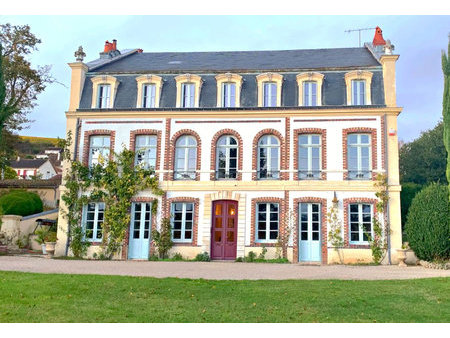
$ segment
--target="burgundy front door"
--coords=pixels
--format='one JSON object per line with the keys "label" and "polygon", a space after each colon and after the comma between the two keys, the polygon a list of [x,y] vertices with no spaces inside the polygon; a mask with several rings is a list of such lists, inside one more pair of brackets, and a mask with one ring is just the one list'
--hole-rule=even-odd
{"label": "burgundy front door", "polygon": [[213,201],[213,217],[212,222],[211,245],[211,259],[232,260],[236,259],[237,235],[237,209],[238,203],[235,201],[223,200]]}

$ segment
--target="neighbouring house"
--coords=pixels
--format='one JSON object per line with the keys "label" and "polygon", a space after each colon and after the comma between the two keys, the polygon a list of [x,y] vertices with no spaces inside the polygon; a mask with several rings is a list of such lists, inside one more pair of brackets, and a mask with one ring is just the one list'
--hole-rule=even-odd
{"label": "neighbouring house", "polygon": [[62,174],[62,153],[63,149],[58,147],[50,147],[45,149],[40,153],[36,155],[36,158],[41,159],[49,159],[49,160],[55,169],[56,173],[58,174]]}
{"label": "neighbouring house", "polygon": [[[99,156],[108,159],[124,145],[136,152],[136,162],[154,168],[165,193],[159,200],[157,213],[152,215],[150,203],[156,198],[148,191],[140,192],[132,201],[130,226],[120,257],[124,259],[147,259],[153,248],[150,230],[160,226],[162,217],[171,217],[174,252],[189,258],[206,251],[214,260],[230,260],[267,248],[266,257],[275,257],[277,239],[281,234],[291,232],[287,254],[292,262],[336,263],[339,257],[328,241],[327,212],[337,198],[344,242],[342,251],[345,262],[367,262],[372,259],[366,231],[373,234],[372,221],[376,211],[375,178],[378,173],[386,173],[389,184],[389,207],[384,219],[389,221],[392,259],[396,262],[396,249],[401,249],[400,192],[398,158],[397,117],[402,109],[396,105],[395,65],[399,56],[392,54],[393,46],[382,38],[381,29],[377,28],[373,42],[358,48],[328,48],[312,50],[283,50],[220,52],[144,52],[140,49],[118,50],[116,41],[108,43],[98,59],[84,64],[82,51],[78,53],[77,61],[69,64],[72,70],[70,103],[67,113],[67,131],[74,135],[73,156],[89,166],[98,163]],[[103,202],[91,202],[84,206],[81,224],[87,240],[92,243],[87,254],[97,252],[102,238]],[[60,210],[57,255],[65,254],[67,222]],[[288,219],[293,221],[293,231],[288,230]]]}
{"label": "neighbouring house", "polygon": [[21,159],[20,157],[15,161],[11,161],[10,165],[16,172],[20,179],[28,179],[37,178],[46,180],[51,178],[57,175],[57,171],[49,159],[45,158],[29,159]]}

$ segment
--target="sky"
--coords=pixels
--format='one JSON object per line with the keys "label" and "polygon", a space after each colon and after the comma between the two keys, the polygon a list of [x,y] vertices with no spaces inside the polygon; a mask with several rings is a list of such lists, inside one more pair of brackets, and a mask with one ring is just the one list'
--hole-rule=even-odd
{"label": "sky", "polygon": [[[69,104],[70,82],[70,69],[67,63],[75,61],[74,52],[81,44],[87,55],[85,61],[95,60],[103,49],[105,40],[117,39],[118,49],[141,48],[146,52],[211,51],[301,49],[358,47],[358,33],[346,33],[345,30],[381,26],[385,39],[390,39],[400,57],[397,63],[397,104],[404,108],[398,119],[398,139],[408,142],[418,137],[421,132],[434,127],[442,117],[443,77],[441,67],[441,50],[447,50],[450,30],[450,16],[372,16],[362,15],[340,16],[287,16],[283,15],[273,16],[161,16],[95,16],[40,15],[28,16],[0,15],[0,24],[9,23],[13,25],[30,25],[32,32],[43,41],[29,59],[33,65],[52,65],[51,73],[58,82],[50,85],[38,96],[37,105],[28,117],[34,121],[19,133],[23,135],[49,137],[65,137],[65,114]],[[362,42],[373,41],[374,30],[362,31]]]}

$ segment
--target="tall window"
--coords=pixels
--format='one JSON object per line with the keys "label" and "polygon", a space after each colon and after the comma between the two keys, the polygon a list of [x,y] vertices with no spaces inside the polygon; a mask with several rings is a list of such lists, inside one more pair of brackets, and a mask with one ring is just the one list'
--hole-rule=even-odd
{"label": "tall window", "polygon": [[306,81],[304,82],[303,83],[303,105],[306,106],[317,106],[317,82],[311,81]]}
{"label": "tall window", "polygon": [[217,142],[216,157],[216,179],[237,179],[238,150],[238,143],[234,136],[226,135],[219,138]]}
{"label": "tall window", "polygon": [[258,178],[263,179],[279,179],[280,159],[280,142],[275,136],[271,135],[265,135],[260,138],[258,145]]}
{"label": "tall window", "polygon": [[372,204],[349,204],[350,230],[350,243],[355,244],[367,244],[368,240],[367,234],[372,235]]}
{"label": "tall window", "polygon": [[276,241],[278,237],[279,223],[279,203],[257,203],[256,208],[256,231],[255,229],[256,236],[255,241],[260,242],[270,242]]}
{"label": "tall window", "polygon": [[235,107],[236,105],[236,84],[234,83],[223,83],[222,92],[223,96],[222,101],[222,107]]}
{"label": "tall window", "polygon": [[92,167],[98,164],[104,165],[108,162],[110,154],[110,136],[100,136],[90,136],[89,157],[89,167]]}
{"label": "tall window", "polygon": [[298,142],[298,147],[299,151],[298,156],[298,175],[299,179],[320,179],[321,167],[321,135],[299,135]]}
{"label": "tall window", "polygon": [[153,135],[136,135],[135,158],[135,166],[140,165],[142,168],[156,170],[157,142],[157,137]]}
{"label": "tall window", "polygon": [[110,108],[111,87],[110,85],[103,84],[99,85],[98,84],[97,104],[97,108]]}
{"label": "tall window", "polygon": [[365,105],[366,103],[365,96],[366,98],[366,87],[365,89],[366,81],[364,80],[352,80],[352,105]]}
{"label": "tall window", "polygon": [[178,138],[176,142],[175,157],[175,172],[174,179],[195,179],[196,174],[197,154],[197,141],[193,136],[185,135]]}
{"label": "tall window", "polygon": [[153,108],[155,107],[156,97],[156,85],[154,84],[144,84],[142,88],[142,107],[145,108]]}
{"label": "tall window", "polygon": [[182,83],[182,88],[181,86],[182,92],[181,103],[181,107],[187,108],[191,108],[194,107],[195,97],[195,87],[194,83]]}
{"label": "tall window", "polygon": [[349,134],[347,138],[347,152],[348,160],[347,158],[348,178],[351,179],[358,179],[365,180],[370,179],[371,175],[371,170],[370,166],[371,160],[371,144],[370,135],[366,134]]}
{"label": "tall window", "polygon": [[102,240],[102,227],[104,215],[105,205],[103,202],[92,202],[94,203],[89,203],[83,207],[83,218],[82,227],[85,240],[97,242]]}
{"label": "tall window", "polygon": [[194,209],[194,203],[171,203],[171,213],[172,235],[172,240],[175,242],[192,242],[193,236]]}
{"label": "tall window", "polygon": [[275,107],[277,104],[277,84],[274,82],[264,82],[263,87],[263,106],[266,107]]}

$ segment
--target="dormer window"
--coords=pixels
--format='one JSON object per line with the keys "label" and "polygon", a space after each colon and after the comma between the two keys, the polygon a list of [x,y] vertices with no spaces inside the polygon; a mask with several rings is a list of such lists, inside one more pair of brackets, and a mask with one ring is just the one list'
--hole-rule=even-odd
{"label": "dormer window", "polygon": [[263,106],[266,107],[275,107],[277,104],[277,86],[275,82],[264,82],[263,87],[263,95],[264,97],[263,102]]}
{"label": "dormer window", "polygon": [[105,109],[109,108],[113,108],[115,96],[118,88],[119,82],[115,77],[107,75],[102,75],[91,78],[93,85],[93,91],[91,108]]}
{"label": "dormer window", "polygon": [[256,78],[258,86],[258,107],[277,107],[281,106],[281,97],[282,83],[283,79],[282,75],[275,73],[265,73],[257,76]]}
{"label": "dormer window", "polygon": [[225,73],[227,74],[220,74],[215,77],[217,82],[217,107],[223,107],[227,108],[240,107],[240,94],[242,82],[242,77],[237,74]]}
{"label": "dormer window", "polygon": [[323,74],[311,72],[299,74],[296,76],[299,91],[298,93],[299,103],[298,101],[299,106],[309,106],[309,107],[322,105],[322,87],[324,76]]}
{"label": "dormer window", "polygon": [[143,75],[136,78],[138,92],[137,97],[137,101],[136,108],[159,108],[160,102],[160,98],[163,81],[161,77],[155,75],[147,74],[148,75]]}
{"label": "dormer window", "polygon": [[97,104],[96,108],[110,108],[111,88],[111,86],[107,84],[102,84],[98,86]]}
{"label": "dormer window", "polygon": [[199,102],[201,86],[203,82],[200,76],[191,74],[186,74],[175,77],[177,88],[177,92],[176,107],[185,108],[194,108],[199,107]]}
{"label": "dormer window", "polygon": [[373,74],[368,71],[352,71],[345,74],[345,78],[347,91],[347,105],[371,105],[371,82]]}
{"label": "dormer window", "polygon": [[194,107],[195,97],[195,85],[192,83],[183,83],[181,89],[182,87],[182,96],[181,107],[186,108],[190,108]]}

